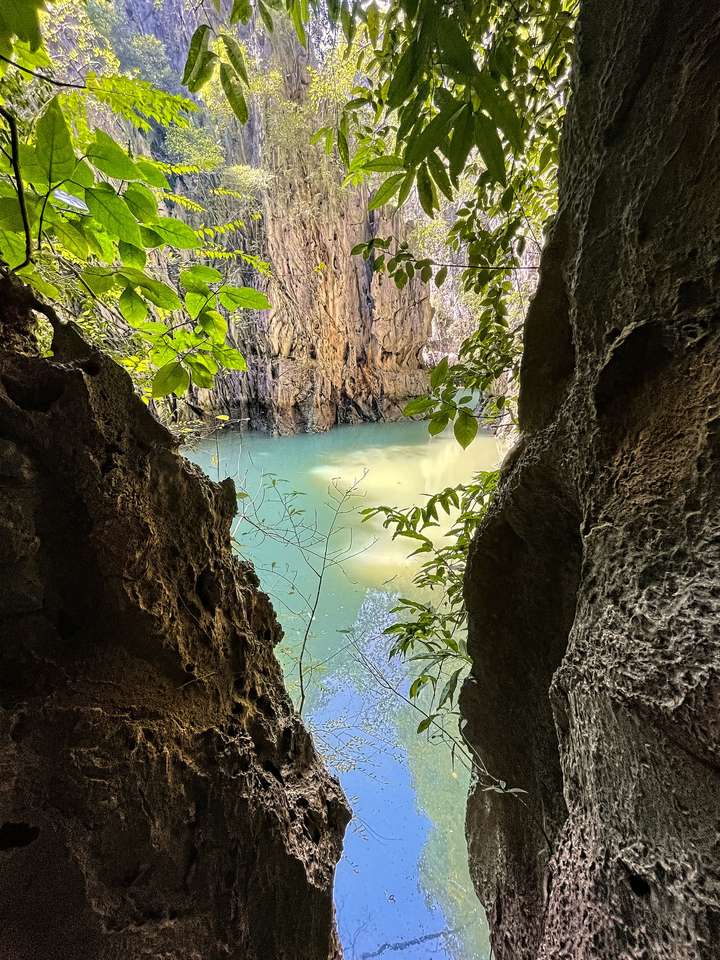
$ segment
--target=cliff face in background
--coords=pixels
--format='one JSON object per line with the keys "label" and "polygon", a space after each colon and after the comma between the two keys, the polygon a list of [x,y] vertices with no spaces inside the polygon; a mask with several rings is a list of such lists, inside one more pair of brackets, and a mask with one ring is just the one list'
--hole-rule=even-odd
{"label": "cliff face in background", "polygon": [[582,5],[571,103],[562,151],[559,216],[542,260],[540,285],[526,322],[520,405],[523,438],[506,468],[499,496],[472,548],[466,579],[473,672],[461,695],[467,736],[494,774],[529,792],[525,804],[476,789],[469,798],[467,826],[472,874],[488,911],[497,960],[641,960],[709,960],[717,957],[720,940],[720,867],[718,821],[720,786],[720,528],[720,331],[720,10],[715,0],[609,0]]}
{"label": "cliff face in background", "polygon": [[[368,192],[359,188],[337,197],[314,184],[312,170],[290,169],[281,196],[268,198],[265,219],[267,254],[275,273],[268,290],[273,307],[267,318],[260,320],[253,340],[239,338],[250,362],[250,376],[222,378],[213,392],[212,405],[223,412],[250,418],[251,424],[280,434],[328,429],[338,423],[400,419],[406,400],[425,392],[428,374],[420,354],[430,335],[431,313],[426,291],[415,281],[399,291],[388,277],[373,273],[367,262],[349,254],[355,244],[405,228],[401,221],[384,222],[367,210]],[[306,214],[302,218],[288,217],[283,198],[290,204],[305,201]]]}
{"label": "cliff face in background", "polygon": [[[202,403],[220,412],[249,419],[252,426],[280,434],[329,429],[337,423],[400,419],[405,401],[426,391],[428,376],[421,354],[430,337],[432,314],[427,288],[415,277],[401,291],[385,275],[375,274],[367,261],[350,254],[355,245],[378,236],[406,237],[406,225],[398,214],[389,219],[367,208],[370,194],[366,187],[342,188],[342,169],[323,155],[322,147],[307,143],[312,130],[304,127],[295,143],[283,144],[281,137],[268,138],[263,128],[268,125],[260,110],[256,123],[241,135],[257,141],[242,150],[255,156],[272,178],[263,200],[261,255],[269,260],[273,272],[267,288],[273,308],[248,330],[236,329],[236,336],[249,361],[249,374],[220,377],[214,390],[200,393]],[[307,56],[294,39],[282,34],[263,46],[262,60],[282,74],[288,102],[302,106],[307,99]]]}
{"label": "cliff face in background", "polygon": [[[400,419],[405,401],[426,391],[428,375],[421,355],[431,336],[432,314],[427,288],[415,278],[401,291],[386,277],[374,274],[367,262],[350,254],[355,245],[377,236],[406,237],[406,224],[398,214],[389,219],[368,209],[369,192],[366,187],[342,188],[342,166],[324,156],[323,148],[308,143],[318,119],[309,120],[292,141],[267,131],[271,123],[261,98],[255,102],[249,123],[223,138],[228,165],[246,163],[266,171],[271,181],[262,198],[262,221],[253,227],[258,254],[271,263],[272,276],[266,284],[273,310],[249,320],[245,314],[235,326],[235,339],[248,358],[248,373],[221,375],[212,391],[196,391],[196,400],[206,409],[247,420],[254,427],[281,434],[328,429],[337,423]],[[242,28],[249,49],[266,70],[280,73],[290,110],[307,102],[310,66],[314,63],[312,36],[309,53],[301,48],[278,13],[278,24],[271,38],[262,29]],[[197,18],[181,0],[125,0],[128,21],[135,30],[153,33],[163,40],[173,69],[180,71]],[[257,276],[247,276],[244,280],[258,286]]]}
{"label": "cliff face in background", "polygon": [[338,957],[332,901],[333,874],[349,814],[338,784],[326,773],[286,694],[273,650],[282,633],[250,565],[240,563],[231,553],[230,526],[237,502],[231,480],[217,486],[176,453],[173,439],[137,399],[127,374],[66,327],[56,332],[52,360],[32,354],[22,293],[6,284],[0,291],[0,558],[5,580],[0,605],[0,955],[15,960],[131,960],[153,956],[171,960],[323,960]]}

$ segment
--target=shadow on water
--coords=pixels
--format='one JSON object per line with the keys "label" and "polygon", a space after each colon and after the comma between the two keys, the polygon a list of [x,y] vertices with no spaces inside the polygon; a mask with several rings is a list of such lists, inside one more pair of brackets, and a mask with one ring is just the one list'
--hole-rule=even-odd
{"label": "shadow on water", "polygon": [[[451,437],[429,438],[424,423],[405,423],[340,427],[329,433],[277,438],[226,431],[186,452],[214,479],[232,476],[240,493],[240,517],[234,530],[239,552],[254,562],[264,588],[272,597],[287,636],[278,649],[291,696],[299,703],[299,652],[307,632],[304,716],[330,768],[340,779],[354,811],[335,883],[338,924],[347,960],[486,960],[489,954],[486,925],[468,875],[463,822],[468,773],[454,763],[447,748],[416,734],[418,714],[391,690],[408,691],[403,664],[387,658],[388,641],[382,630],[393,622],[391,610],[399,595],[408,591],[416,561],[407,560],[407,546],[391,539],[379,521],[362,524],[358,509],[377,504],[408,506],[447,485],[467,480],[477,470],[495,468],[499,457],[495,439],[482,434],[464,454]],[[311,533],[329,527],[335,507],[332,496],[358,484],[337,522],[332,549],[339,562],[327,566],[309,631],[307,625],[314,598],[322,540]]]}

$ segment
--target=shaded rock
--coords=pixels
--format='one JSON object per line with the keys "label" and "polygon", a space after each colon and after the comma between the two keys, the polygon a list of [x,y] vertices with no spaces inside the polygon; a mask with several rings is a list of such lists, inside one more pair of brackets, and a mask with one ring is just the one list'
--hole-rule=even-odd
{"label": "shaded rock", "polygon": [[89,347],[71,327],[57,329],[52,359],[34,356],[28,340],[19,343],[11,289],[0,291],[0,326],[5,344],[12,327],[15,347],[0,352],[0,631],[0,956],[15,960],[107,960],[155,957],[165,960],[315,960],[339,957],[332,901],[333,874],[349,813],[339,786],[325,771],[284,690],[273,648],[282,634],[251,567],[231,553],[230,526],[237,502],[231,480],[217,486],[176,453],[174,438],[149,415],[122,368]]}
{"label": "shaded rock", "polygon": [[540,285],[527,318],[520,402],[522,440],[507,464],[499,496],[472,548],[466,582],[473,670],[461,697],[466,735],[493,774],[528,792],[525,805],[474,786],[469,799],[467,821],[471,871],[490,918],[497,960],[640,960],[711,960],[720,951],[720,628],[720,331],[720,9],[711,0],[608,0],[584,5],[579,21],[574,83],[562,150],[559,214],[542,261]]}

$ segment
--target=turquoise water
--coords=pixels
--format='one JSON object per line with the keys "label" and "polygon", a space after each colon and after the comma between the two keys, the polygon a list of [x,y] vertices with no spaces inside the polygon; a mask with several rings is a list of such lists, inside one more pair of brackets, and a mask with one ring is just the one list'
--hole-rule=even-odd
{"label": "turquoise water", "polygon": [[493,437],[480,436],[465,454],[450,437],[429,438],[424,423],[342,426],[329,433],[279,438],[225,431],[185,452],[214,479],[232,476],[240,493],[239,512],[234,531],[238,552],[254,562],[264,589],[271,595],[286,636],[277,649],[295,704],[305,696],[303,714],[328,765],[339,778],[354,810],[336,880],[338,925],[347,960],[485,960],[489,955],[486,924],[468,875],[463,821],[468,778],[464,767],[453,764],[449,749],[415,732],[420,717],[402,698],[408,687],[404,665],[387,659],[388,641],[382,630],[393,621],[391,609],[399,595],[408,593],[416,561],[406,559],[407,543],[393,542],[378,521],[362,524],[357,510],[377,503],[406,507],[449,484],[468,479],[475,470],[495,468],[499,454]]}

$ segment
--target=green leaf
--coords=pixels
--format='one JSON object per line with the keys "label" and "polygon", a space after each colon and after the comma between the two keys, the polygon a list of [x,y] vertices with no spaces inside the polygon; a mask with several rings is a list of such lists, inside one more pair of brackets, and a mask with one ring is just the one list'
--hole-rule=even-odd
{"label": "green leaf", "polygon": [[16,35],[19,39],[28,43],[32,51],[36,51],[41,45],[41,37],[39,15],[39,11],[45,8],[45,0],[3,0],[0,9],[0,38]]}
{"label": "green leaf", "polygon": [[96,181],[96,176],[90,165],[85,159],[80,159],[77,164],[70,179],[70,183],[86,188],[94,185]]}
{"label": "green leaf", "polygon": [[434,400],[429,397],[418,397],[408,402],[403,409],[403,415],[409,417],[424,414],[434,406]]}
{"label": "green leaf", "polygon": [[179,361],[173,361],[161,367],[156,373],[153,379],[151,391],[154,398],[164,397],[171,393],[181,396],[185,393],[189,385],[190,380],[187,372]]}
{"label": "green leaf", "polygon": [[432,388],[435,389],[446,380],[448,374],[449,364],[447,357],[443,357],[436,366],[432,369],[430,380]]}
{"label": "green leaf", "polygon": [[160,308],[167,310],[175,310],[181,308],[181,303],[175,291],[166,284],[147,275],[141,270],[130,267],[123,267],[118,276],[134,287],[139,287],[150,301]]}
{"label": "green leaf", "polygon": [[426,167],[422,166],[418,168],[417,177],[417,182],[418,194],[422,208],[431,219],[434,215],[434,210],[439,208],[439,205],[436,192]]}
{"label": "green leaf", "polygon": [[206,310],[200,316],[198,322],[201,329],[212,339],[219,343],[223,343],[227,334],[227,321],[217,310]]}
{"label": "green leaf", "polygon": [[52,229],[55,235],[65,249],[81,260],[86,260],[89,252],[89,244],[81,228],[76,224],[67,220],[58,219],[53,225]]}
{"label": "green leaf", "polygon": [[190,368],[192,381],[197,386],[201,388],[208,389],[212,388],[214,381],[214,373],[209,370],[206,365],[205,358],[196,355],[186,357],[186,362]]}
{"label": "green leaf", "polygon": [[221,84],[224,92],[234,114],[241,124],[245,124],[247,122],[249,115],[247,104],[241,85],[237,77],[225,63],[222,63],[220,69]]}
{"label": "green leaf", "polygon": [[472,412],[467,408],[463,408],[459,412],[454,424],[454,434],[456,439],[465,450],[474,439],[478,431],[478,423],[476,418]]}
{"label": "green leaf", "polygon": [[303,47],[307,47],[307,39],[303,17],[301,0],[290,0],[287,6],[292,21],[299,41]]}
{"label": "green leaf", "polygon": [[506,182],[504,151],[495,126],[492,121],[482,114],[477,114],[475,118],[475,139],[482,158],[489,173],[493,180],[502,184]]}
{"label": "green leaf", "polygon": [[208,304],[208,295],[194,290],[189,290],[185,295],[184,299],[187,310],[191,318],[194,319],[205,309]]}
{"label": "green leaf", "polygon": [[84,281],[96,295],[101,295],[113,289],[117,284],[117,276],[115,271],[108,268],[90,267],[85,269],[81,273],[81,277]]}
{"label": "green leaf", "polygon": [[395,108],[404,102],[408,94],[414,87],[421,68],[420,45],[415,41],[411,41],[400,59],[389,86],[387,96],[387,103],[390,108]]}
{"label": "green leaf", "polygon": [[168,244],[179,249],[194,249],[201,245],[196,233],[189,225],[177,219],[168,217],[161,217],[153,224],[153,228],[162,238]]}
{"label": "green leaf", "polygon": [[423,160],[444,140],[453,121],[463,108],[464,106],[454,101],[431,120],[419,136],[413,136],[409,141],[405,156],[407,163],[416,166]]}
{"label": "green leaf", "polygon": [[220,271],[214,268],[202,265],[196,265],[182,271],[179,276],[179,284],[186,290],[193,290],[201,292],[207,291],[207,285],[218,282],[222,280],[222,275]]}
{"label": "green leaf", "polygon": [[461,670],[459,669],[454,671],[445,684],[438,700],[438,708],[442,707],[448,700],[451,704],[455,693]]}
{"label": "green leaf", "polygon": [[400,188],[401,183],[405,180],[407,174],[401,173],[389,177],[379,188],[374,194],[367,208],[371,210],[380,208],[390,201]]}
{"label": "green leaf", "polygon": [[210,34],[210,26],[206,24],[201,24],[195,31],[192,36],[181,82],[183,85],[187,86],[198,64],[199,59],[202,53],[208,50]]}
{"label": "green leaf", "polygon": [[24,231],[24,224],[18,198],[14,196],[12,197],[4,197],[0,199],[0,230],[19,233]]}
{"label": "green leaf", "polygon": [[144,322],[148,313],[148,307],[146,303],[131,287],[127,287],[120,296],[119,301],[119,307],[123,316],[131,326],[136,326]]}
{"label": "green leaf", "polygon": [[121,238],[137,246],[143,246],[138,226],[127,204],[107,185],[101,185],[96,188],[87,189],[85,195],[85,201],[92,216],[111,236]]}
{"label": "green leaf", "polygon": [[249,83],[248,76],[243,51],[238,42],[230,35],[223,33],[221,35],[230,63],[237,74],[247,86]]}
{"label": "green leaf", "polygon": [[409,195],[416,178],[416,169],[414,168],[408,171],[398,193],[397,204],[397,208],[400,209],[407,199]]}
{"label": "green leaf", "polygon": [[155,162],[146,158],[135,158],[135,164],[144,182],[152,186],[166,190],[169,189],[169,183],[164,173],[159,165]]}
{"label": "green leaf", "polygon": [[205,51],[201,53],[195,68],[191,77],[187,84],[188,90],[193,93],[198,93],[212,78],[216,65],[219,61],[217,55],[210,51]]}
{"label": "green leaf", "polygon": [[219,297],[220,301],[224,307],[230,311],[242,309],[246,309],[263,310],[268,309],[272,306],[264,293],[249,287],[226,286],[220,289]]}
{"label": "green leaf", "polygon": [[443,266],[437,273],[434,280],[436,287],[440,287],[444,282],[447,276],[448,272],[448,266]]}
{"label": "green leaf", "polygon": [[157,232],[145,226],[141,226],[140,231],[144,248],[152,249],[160,247],[163,245],[163,239]]}
{"label": "green leaf", "polygon": [[450,162],[450,178],[456,182],[466,163],[475,138],[475,127],[473,110],[471,104],[466,104],[456,118],[453,129],[448,151],[448,155]]}
{"label": "green leaf", "polygon": [[230,22],[233,23],[241,22],[244,24],[249,22],[252,14],[252,8],[250,0],[234,0],[230,16]]}
{"label": "green leaf", "polygon": [[419,724],[416,732],[419,734],[423,732],[429,728],[435,719],[435,715],[429,715],[422,720]]}
{"label": "green leaf", "polygon": [[405,163],[403,157],[392,155],[373,158],[362,165],[362,170],[376,172],[385,172],[395,170],[405,170]]}
{"label": "green leaf", "polygon": [[339,128],[337,132],[337,137],[338,151],[343,162],[343,163],[347,168],[350,164],[349,151],[349,146],[347,136],[345,132],[342,128]]}
{"label": "green leaf", "polygon": [[448,200],[452,200],[453,196],[452,187],[444,165],[435,152],[428,154],[427,161],[428,167],[434,181]]}
{"label": "green leaf", "polygon": [[54,97],[46,108],[38,123],[36,134],[37,140],[35,153],[42,166],[45,180],[48,184],[56,184],[72,176],[77,164],[77,160],[73,149],[70,131],[59,102],[58,97]]}
{"label": "green leaf", "polygon": [[157,203],[155,197],[149,189],[141,184],[135,183],[130,183],[124,193],[123,198],[137,220],[145,224],[152,223],[157,217]]}
{"label": "green leaf", "polygon": [[273,33],[274,26],[271,13],[263,0],[257,0],[257,9],[260,14],[261,18],[268,33]]}
{"label": "green leaf", "polygon": [[483,106],[495,122],[497,128],[501,129],[516,152],[522,150],[523,138],[522,126],[505,90],[499,89],[491,78],[484,73],[477,78],[477,86]]}
{"label": "green leaf", "polygon": [[247,370],[247,364],[245,359],[241,353],[233,347],[224,346],[218,346],[213,349],[213,355],[220,364],[227,369],[243,371]]}
{"label": "green leaf", "polygon": [[446,428],[449,422],[449,414],[444,411],[433,416],[430,420],[428,426],[428,431],[432,437],[441,434]]}
{"label": "green leaf", "polygon": [[97,129],[93,140],[84,152],[94,167],[112,178],[123,180],[134,180],[141,177],[140,171],[124,149],[117,144],[108,134],[101,130]]}
{"label": "green leaf", "polygon": [[472,77],[477,71],[473,52],[471,47],[460,28],[457,17],[445,15],[439,21],[437,27],[437,38],[442,62],[453,69],[457,73],[466,78]]}
{"label": "green leaf", "polygon": [[121,259],[125,265],[142,269],[146,266],[147,258],[144,250],[121,239],[118,246],[118,251]]}

